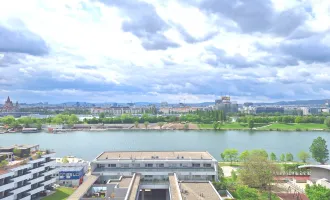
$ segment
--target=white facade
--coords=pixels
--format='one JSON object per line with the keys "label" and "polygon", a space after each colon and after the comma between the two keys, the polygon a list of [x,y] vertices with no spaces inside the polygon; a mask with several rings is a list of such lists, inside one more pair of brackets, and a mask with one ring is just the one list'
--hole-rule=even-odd
{"label": "white facade", "polygon": [[15,200],[19,199],[30,200],[38,198],[39,194],[44,191],[57,180],[52,176],[55,172],[52,166],[55,164],[55,160],[52,158],[55,154],[46,154],[35,160],[28,161],[26,164],[19,165],[14,167],[9,165],[8,169],[0,170],[0,200]]}
{"label": "white facade", "polygon": [[[211,156],[200,156],[200,153],[211,155],[206,152],[189,152],[198,155],[193,158],[186,156],[181,156],[165,158],[156,155],[169,152],[140,152],[141,154],[148,153],[148,154],[153,153],[154,156],[139,158],[129,158],[121,157],[121,159],[109,157],[100,156],[91,162],[91,170],[93,175],[98,175],[104,178],[105,183],[110,178],[122,176],[130,176],[138,172],[144,180],[162,180],[168,178],[168,173],[176,173],[179,180],[207,180],[209,181],[218,180],[218,163],[216,159]],[[174,152],[175,155],[184,155],[185,152]],[[124,152],[124,154],[130,154],[130,152]]]}

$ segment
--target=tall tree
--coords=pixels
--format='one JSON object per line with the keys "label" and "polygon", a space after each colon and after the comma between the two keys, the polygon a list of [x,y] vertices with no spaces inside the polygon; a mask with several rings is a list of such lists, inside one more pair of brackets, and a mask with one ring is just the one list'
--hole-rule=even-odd
{"label": "tall tree", "polygon": [[307,196],[309,199],[310,200],[330,200],[330,189],[327,189],[326,187],[319,185],[311,185],[313,186],[306,185],[306,189],[305,189]]}
{"label": "tall tree", "polygon": [[312,145],[310,147],[310,151],[312,155],[313,158],[318,162],[322,164],[325,164],[329,159],[329,150],[328,152],[326,141],[321,137],[317,137],[319,138],[314,139]]}
{"label": "tall tree", "polygon": [[225,149],[225,151],[223,153],[225,160],[227,160],[231,162],[231,166],[232,164],[232,162],[237,160],[238,156],[238,150],[236,149]]}
{"label": "tall tree", "polygon": [[276,154],[272,152],[270,155],[270,159],[273,161],[276,161],[277,159]]}
{"label": "tall tree", "polygon": [[330,127],[330,118],[328,116],[326,119],[325,117],[324,123],[329,129]]}
{"label": "tall tree", "polygon": [[310,158],[310,154],[309,153],[304,151],[300,151],[298,154],[298,158],[304,163],[306,163],[306,161]]}
{"label": "tall tree", "polygon": [[248,122],[248,127],[251,129],[255,128],[254,127],[254,120],[252,119],[251,118]]}
{"label": "tall tree", "polygon": [[285,154],[281,154],[280,159],[281,162],[285,162]]}
{"label": "tall tree", "polygon": [[246,161],[246,158],[247,160],[250,154],[251,153],[247,150],[243,151],[239,156],[239,160],[242,161]]}
{"label": "tall tree", "polygon": [[292,153],[287,153],[286,156],[286,161],[288,162],[292,162],[294,158]]}
{"label": "tall tree", "polygon": [[280,170],[279,166],[274,163],[263,156],[257,155],[251,155],[242,165],[239,171],[239,177],[243,184],[244,184],[250,187],[257,188],[268,191],[270,195],[271,200],[271,196],[272,184],[276,175],[279,174]]}
{"label": "tall tree", "polygon": [[147,121],[145,121],[144,124],[145,128],[148,129],[149,122]]}

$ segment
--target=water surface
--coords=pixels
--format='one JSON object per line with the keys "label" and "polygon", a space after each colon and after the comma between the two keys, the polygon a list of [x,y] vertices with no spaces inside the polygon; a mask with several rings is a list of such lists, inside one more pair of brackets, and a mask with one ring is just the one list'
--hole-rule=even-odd
{"label": "water surface", "polygon": [[8,134],[0,134],[0,146],[4,146],[16,144],[39,144],[42,149],[46,148],[55,150],[58,157],[62,157],[68,155],[73,155],[88,160],[92,160],[99,154],[104,151],[133,151],[137,150],[144,151],[178,150],[201,151],[209,151],[215,158],[220,159],[220,153],[227,148],[235,148],[240,151],[260,148],[265,149],[269,152],[275,152],[279,158],[281,153],[292,153],[295,157],[300,150],[308,151],[311,144],[314,139],[320,136],[326,139],[330,149],[330,132],[296,132],[256,131],[210,131],[212,130],[202,131],[198,130],[194,131],[159,131],[155,130],[143,131],[123,131],[91,132],[81,131],[56,134],[42,133],[36,133],[24,134],[20,133]]}

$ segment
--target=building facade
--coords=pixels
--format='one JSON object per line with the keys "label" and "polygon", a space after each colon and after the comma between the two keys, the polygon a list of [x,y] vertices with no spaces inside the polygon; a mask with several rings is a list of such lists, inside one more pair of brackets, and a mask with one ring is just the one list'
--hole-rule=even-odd
{"label": "building facade", "polygon": [[0,169],[0,200],[30,200],[37,199],[44,195],[46,190],[50,188],[51,186],[57,180],[52,176],[56,171],[53,167],[55,161],[53,158],[54,154],[46,151],[39,154],[33,154],[27,159],[16,161],[10,161],[8,165]]}
{"label": "building facade", "polygon": [[145,112],[149,110],[149,108],[143,107],[111,107],[107,108],[91,108],[91,114],[96,114],[105,113],[110,115],[114,115],[131,114],[142,114],[147,113]]}
{"label": "building facade", "polygon": [[136,152],[130,151],[124,151],[120,152],[103,152],[91,162],[91,175],[87,179],[67,200],[89,200],[102,198],[112,200],[148,200],[146,199],[187,200],[199,199],[218,200],[233,199],[232,195],[227,191],[220,193],[216,190],[210,181],[218,181],[218,163],[216,159],[207,152],[166,151],[152,152],[140,151]]}
{"label": "building facade", "polygon": [[127,176],[132,175],[133,172],[140,173],[142,178],[151,180],[158,179],[163,179],[167,177],[169,173],[175,172],[180,180],[217,180],[218,164],[217,160],[207,152],[182,152],[104,152],[93,161],[90,163],[93,176],[94,175],[102,175],[106,179],[121,176]]}
{"label": "building facade", "polygon": [[238,111],[238,103],[234,101],[231,101],[229,96],[222,96],[221,99],[219,99],[215,100],[214,110],[222,110],[226,113],[237,113]]}

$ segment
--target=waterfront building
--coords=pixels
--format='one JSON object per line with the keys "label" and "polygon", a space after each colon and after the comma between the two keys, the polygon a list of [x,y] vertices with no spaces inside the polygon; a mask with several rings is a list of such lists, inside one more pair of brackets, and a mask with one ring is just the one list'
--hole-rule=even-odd
{"label": "waterfront building", "polygon": [[56,166],[57,173],[55,174],[56,178],[56,182],[57,184],[69,187],[76,187],[83,183],[84,175],[85,175],[84,166],[67,166],[63,165],[60,167]]}
{"label": "waterfront building", "polygon": [[99,108],[91,108],[91,114],[98,114],[103,113],[111,115],[115,115],[130,114],[142,114],[147,113],[145,112],[149,110],[149,108],[145,107],[117,107],[101,108],[97,107]]}
{"label": "waterfront building", "polygon": [[271,113],[279,113],[283,114],[284,112],[284,108],[282,107],[256,107],[255,110],[255,114],[268,113],[268,114]]}
{"label": "waterfront building", "polygon": [[221,99],[217,99],[215,100],[215,104],[214,109],[217,110],[221,110],[225,112],[226,113],[237,113],[238,111],[238,103],[234,101],[231,101],[230,97],[228,96],[222,96]]}
{"label": "waterfront building", "polygon": [[19,110],[19,106],[18,102],[16,102],[15,106],[8,95],[7,99],[4,104],[2,108],[2,112],[12,112],[17,111]]}
{"label": "waterfront building", "polygon": [[193,107],[189,106],[186,106],[182,107],[163,107],[159,108],[159,112],[163,114],[183,114],[185,113],[194,112],[201,109],[200,107]]}
{"label": "waterfront building", "polygon": [[330,189],[330,165],[304,165],[302,166],[297,167],[300,168],[305,168],[310,169],[310,176],[309,180],[311,183],[312,184],[319,184],[326,187]]}
{"label": "waterfront building", "polygon": [[[42,152],[39,148],[39,145],[22,145],[18,146],[16,145],[14,146],[1,148],[2,153],[7,152],[12,153],[13,149],[20,149],[22,156],[18,155],[9,160],[8,164],[0,169],[0,200],[28,200],[39,199],[40,197],[45,195],[46,190],[48,190],[56,180],[52,175],[56,172],[53,166],[55,164],[55,160],[53,159],[54,153],[47,150]],[[29,152],[29,154],[25,153]]]}
{"label": "waterfront building", "polygon": [[165,200],[200,199],[221,200],[233,197],[226,191],[220,195],[213,186],[211,181],[218,181],[218,163],[216,159],[207,152],[168,151],[151,152],[133,151],[123,151],[119,152],[103,152],[91,162],[91,175],[67,200],[91,199],[102,198],[113,200],[143,200],[152,199]]}

